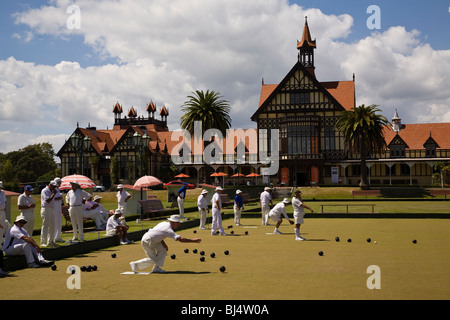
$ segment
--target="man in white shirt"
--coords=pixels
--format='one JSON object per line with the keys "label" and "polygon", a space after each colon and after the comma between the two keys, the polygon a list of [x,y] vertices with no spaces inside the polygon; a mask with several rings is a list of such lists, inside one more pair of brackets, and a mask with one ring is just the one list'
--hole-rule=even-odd
{"label": "man in white shirt", "polygon": [[42,218],[41,239],[41,246],[55,246],[55,230],[54,207],[54,199],[57,193],[57,184],[53,179],[41,192],[41,211],[40,213]]}
{"label": "man in white shirt", "polygon": [[127,232],[129,228],[127,225],[123,225],[121,221],[122,212],[120,209],[116,209],[114,214],[108,219],[106,226],[106,234],[111,236],[118,235],[120,240],[120,244],[124,245],[125,244],[129,244],[133,242],[127,239]]}
{"label": "man in white shirt", "polygon": [[205,226],[206,225],[207,211],[209,214],[209,209],[207,203],[207,199],[206,199],[208,192],[207,190],[203,189],[197,200],[197,203],[200,214],[200,226],[199,228],[203,230],[206,229]]}
{"label": "man in white shirt", "polygon": [[302,237],[300,235],[300,225],[303,224],[303,218],[305,214],[304,208],[305,208],[311,211],[312,214],[313,210],[302,202],[301,195],[301,191],[296,189],[294,197],[292,199],[292,205],[294,210],[294,214],[295,228],[294,228],[296,236],[295,240],[302,241],[306,239]]}
{"label": "man in white shirt", "polygon": [[82,206],[83,202],[92,198],[90,194],[83,190],[77,181],[73,181],[75,182],[70,182],[73,189],[69,191],[66,196],[66,202],[69,207],[69,213],[73,229],[73,237],[72,241],[78,241],[78,237],[80,241],[84,241],[83,209]]}
{"label": "man in white shirt", "polygon": [[211,233],[213,236],[219,234],[216,232],[219,232],[221,236],[222,235],[226,236],[227,235],[224,231],[222,224],[222,219],[221,214],[222,204],[220,194],[221,194],[223,189],[220,186],[216,188],[216,192],[213,196],[211,201],[212,203],[212,220]]}
{"label": "man in white shirt", "polygon": [[168,247],[164,240],[166,238],[171,238],[177,241],[185,243],[187,242],[200,243],[201,239],[197,238],[191,239],[184,238],[174,232],[179,227],[181,220],[179,215],[173,215],[166,221],[160,223],[153,228],[148,230],[142,238],[141,243],[144,251],[147,257],[137,261],[130,262],[130,266],[133,272],[137,273],[139,268],[141,270],[149,267],[153,265],[152,273],[162,273],[166,272],[162,269],[168,251]]}
{"label": "man in white shirt", "polygon": [[105,209],[101,203],[102,196],[96,195],[93,200],[98,206],[97,209],[100,214],[103,218],[103,220],[107,221],[109,219],[110,215],[114,214],[114,210],[109,210]]}
{"label": "man in white shirt", "polygon": [[55,241],[58,242],[64,242],[61,237],[62,227],[62,213],[63,197],[59,188],[63,182],[61,178],[57,177],[53,180],[57,183],[57,189],[56,187],[57,192],[54,199],[54,208],[55,230]]}
{"label": "man in white shirt", "polygon": [[282,222],[282,218],[281,215],[283,214],[286,219],[288,220],[291,225],[295,223],[291,220],[289,218],[287,215],[285,207],[290,204],[289,198],[285,198],[283,201],[277,204],[271,209],[269,213],[269,217],[275,222],[276,222],[276,226],[273,233],[276,234],[282,234],[278,229]]}
{"label": "man in white shirt", "polygon": [[269,225],[268,219],[269,217],[270,206],[273,205],[272,199],[271,195],[269,191],[272,190],[268,187],[265,187],[263,192],[262,192],[260,196],[260,200],[262,219],[262,225]]}
{"label": "man in white shirt", "polygon": [[24,193],[18,197],[18,208],[20,212],[20,215],[24,216],[27,221],[26,225],[24,227],[27,233],[32,236],[34,228],[34,221],[35,223],[34,213],[35,203],[33,197],[31,196],[33,189],[32,185],[27,185],[24,189]]}
{"label": "man in white shirt", "polygon": [[4,250],[5,254],[8,256],[25,255],[28,267],[33,268],[37,268],[41,266],[53,264],[53,261],[46,261],[42,255],[41,249],[33,239],[31,238],[23,227],[27,222],[24,217],[19,215],[16,219],[14,225],[7,231],[5,239]]}
{"label": "man in white shirt", "polygon": [[131,198],[131,194],[128,193],[124,188],[122,184],[119,184],[117,187],[118,191],[116,197],[117,195],[118,205],[118,209],[120,209],[122,211],[123,217],[126,217],[128,212],[127,211],[127,201]]}
{"label": "man in white shirt", "polygon": [[105,230],[106,222],[107,222],[100,213],[98,208],[99,206],[98,202],[86,200],[82,205],[83,211],[83,218],[91,219],[95,222],[97,230]]}

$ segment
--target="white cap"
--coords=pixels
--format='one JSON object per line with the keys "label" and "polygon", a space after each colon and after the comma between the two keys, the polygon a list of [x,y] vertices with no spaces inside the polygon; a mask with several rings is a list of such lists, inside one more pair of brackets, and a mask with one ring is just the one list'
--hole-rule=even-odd
{"label": "white cap", "polygon": [[209,192],[205,189],[203,189],[201,193],[202,194],[206,194]]}
{"label": "white cap", "polygon": [[219,186],[217,187],[216,187],[215,191],[216,189],[216,191],[223,190],[223,188]]}
{"label": "white cap", "polygon": [[267,191],[271,190],[271,188],[269,187],[265,187],[264,190]]}
{"label": "white cap", "polygon": [[58,183],[58,184],[63,182],[63,180],[61,178],[57,177],[53,180]]}
{"label": "white cap", "polygon": [[50,181],[50,185],[57,186],[58,186],[58,184],[55,180],[51,180],[53,181]]}
{"label": "white cap", "polygon": [[122,214],[122,210],[118,209],[116,209],[114,215]]}
{"label": "white cap", "polygon": [[175,222],[181,222],[181,219],[179,215],[173,215],[169,217],[168,220],[168,221]]}
{"label": "white cap", "polygon": [[236,190],[236,194],[241,194],[243,192],[240,190]]}
{"label": "white cap", "polygon": [[121,185],[120,183],[117,187],[117,189],[122,189],[123,187],[122,183]]}
{"label": "white cap", "polygon": [[26,224],[27,221],[23,215],[20,215],[16,217],[15,222],[24,221],[25,221]]}

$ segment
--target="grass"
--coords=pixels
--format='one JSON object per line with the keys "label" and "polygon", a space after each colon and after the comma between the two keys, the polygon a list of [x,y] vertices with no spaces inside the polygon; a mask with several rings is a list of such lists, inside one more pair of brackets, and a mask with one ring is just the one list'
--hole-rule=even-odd
{"label": "grass", "polygon": [[[146,276],[124,276],[119,273],[130,270],[129,262],[143,258],[144,253],[139,243],[100,250],[89,254],[57,261],[57,272],[46,269],[25,269],[14,272],[12,276],[0,280],[3,292],[8,292],[8,299],[88,299],[205,300],[243,300],[364,299],[450,299],[450,257],[447,253],[450,243],[448,235],[450,219],[306,219],[301,231],[307,241],[294,241],[293,227],[284,222],[280,228],[284,235],[272,235],[273,226],[261,226],[259,219],[245,219],[242,226],[234,227],[235,236],[211,236],[209,230],[200,230],[194,235],[191,228],[178,233],[187,238],[198,237],[203,238],[200,244],[179,243],[168,239],[169,253],[164,266],[167,274],[153,274]],[[81,273],[81,290],[68,290],[65,283],[70,275],[65,272],[70,265],[95,265],[99,266],[99,272]],[[373,264],[380,267],[381,289],[368,290],[366,283],[369,276],[366,269]],[[205,251],[206,262],[199,262],[200,255],[192,252],[194,248]],[[223,264],[228,269],[224,274],[218,270]],[[213,260],[209,255],[212,251],[217,255]],[[231,220],[224,220],[224,226],[231,224]],[[117,259],[110,258],[113,252],[117,254]],[[334,240],[337,235],[341,238],[340,243]],[[171,260],[170,254],[175,254],[177,259]],[[184,254],[184,248],[189,248],[190,252]],[[226,256],[223,250],[229,250],[230,254]],[[347,243],[346,238],[351,238],[353,242]],[[365,240],[369,237],[373,240],[369,243]],[[411,242],[417,238],[417,245]],[[323,257],[317,254],[323,250]],[[22,290],[25,282],[27,289]]]}

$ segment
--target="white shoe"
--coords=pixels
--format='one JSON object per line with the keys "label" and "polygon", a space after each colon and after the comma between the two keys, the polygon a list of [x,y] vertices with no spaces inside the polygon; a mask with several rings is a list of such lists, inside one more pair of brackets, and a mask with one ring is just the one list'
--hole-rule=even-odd
{"label": "white shoe", "polygon": [[137,269],[136,263],[132,262],[129,263],[131,268],[134,273],[137,273],[138,272]]}
{"label": "white shoe", "polygon": [[302,237],[296,237],[295,240],[299,241],[303,241],[306,239]]}
{"label": "white shoe", "polygon": [[152,273],[165,273],[165,270],[162,269],[158,266],[154,266],[154,269],[153,267]]}
{"label": "white shoe", "polygon": [[278,230],[274,230],[273,234],[280,234],[280,235],[283,233]]}

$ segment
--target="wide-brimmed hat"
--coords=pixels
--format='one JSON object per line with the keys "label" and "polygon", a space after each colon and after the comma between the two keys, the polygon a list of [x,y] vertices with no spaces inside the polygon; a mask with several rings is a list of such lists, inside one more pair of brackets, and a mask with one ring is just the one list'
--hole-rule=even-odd
{"label": "wide-brimmed hat", "polygon": [[80,189],[81,187],[78,181],[71,181],[70,183],[71,185],[75,185],[79,187]]}
{"label": "wide-brimmed hat", "polygon": [[218,188],[217,186],[215,190],[217,191],[221,191],[224,189],[222,187],[218,186]]}
{"label": "wide-brimmed hat", "polygon": [[207,190],[203,189],[201,193],[203,196],[203,194],[207,194],[209,192]]}
{"label": "wide-brimmed hat", "polygon": [[289,204],[290,202],[291,201],[287,198],[284,198],[282,202],[286,204]]}
{"label": "wide-brimmed hat", "polygon": [[114,213],[114,215],[122,214],[123,213],[122,210],[118,209],[116,209]]}
{"label": "wide-brimmed hat", "polygon": [[98,195],[97,195],[93,198],[93,202],[94,201],[101,199],[102,199],[102,197]]}
{"label": "wide-brimmed hat", "polygon": [[167,219],[167,220],[171,222],[181,222],[181,220],[180,215],[173,215],[171,216]]}

